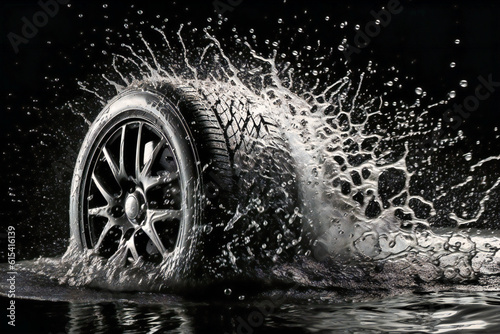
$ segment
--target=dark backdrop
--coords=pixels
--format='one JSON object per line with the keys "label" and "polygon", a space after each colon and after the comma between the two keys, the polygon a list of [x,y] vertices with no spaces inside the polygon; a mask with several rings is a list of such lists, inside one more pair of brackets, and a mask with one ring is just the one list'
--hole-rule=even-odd
{"label": "dark backdrop", "polygon": [[[180,23],[204,28],[208,17],[216,18],[213,1],[140,1],[132,2],[111,0],[95,1],[70,1],[71,6],[61,5],[56,14],[15,52],[7,36],[12,32],[21,36],[24,16],[30,21],[41,9],[39,2],[24,0],[4,0],[0,4],[1,153],[1,188],[0,233],[9,225],[17,226],[17,255],[22,258],[60,254],[66,248],[68,235],[67,212],[72,162],[87,128],[83,118],[68,111],[63,104],[80,99],[83,93],[76,83],[101,74],[103,64],[110,64],[110,53],[124,51],[113,39],[118,33],[131,34],[130,39],[137,39],[136,31],[147,25],[161,25],[161,21],[168,17],[166,33],[174,38]],[[385,81],[383,70],[395,66],[400,72],[400,77],[408,77],[412,82],[397,94],[414,97],[414,87],[424,87],[428,95],[442,99],[451,90],[457,90],[456,101],[461,102],[479,83],[477,77],[491,75],[494,81],[500,81],[500,1],[409,1],[401,0],[404,11],[393,17],[390,24],[358,55],[353,55],[349,68],[364,68],[368,60],[376,62],[381,70],[380,85]],[[379,11],[389,1],[282,1],[245,0],[223,13],[227,21],[217,34],[223,40],[234,25],[242,35],[248,35],[251,28],[259,40],[280,40],[283,48],[289,43],[292,47],[321,40],[323,55],[327,55],[327,62],[334,63],[335,73],[342,76],[346,65],[341,61],[342,53],[336,49],[343,38],[352,41],[356,32],[352,27],[357,24],[363,26],[372,19],[371,10]],[[461,128],[471,141],[481,140],[484,144],[480,149],[487,155],[500,150],[494,143],[494,127],[499,126],[500,94],[497,90],[490,98],[484,101]],[[99,104],[88,99],[87,110],[99,110]],[[458,83],[462,78],[469,81],[468,89],[459,89]],[[1,257],[5,256],[5,234],[1,234]],[[348,22],[348,29],[338,29],[343,21]],[[297,34],[297,27],[305,27],[305,34]],[[269,52],[268,46],[262,46],[262,52]],[[448,65],[452,62],[458,63],[454,69]],[[128,22],[133,25],[127,29],[123,24]],[[280,17],[285,24],[276,23]],[[453,43],[460,38],[460,44]]]}

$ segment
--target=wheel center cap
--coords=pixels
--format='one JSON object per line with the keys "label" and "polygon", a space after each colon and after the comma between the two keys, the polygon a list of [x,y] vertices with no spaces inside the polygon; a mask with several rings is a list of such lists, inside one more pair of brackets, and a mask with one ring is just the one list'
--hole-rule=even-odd
{"label": "wheel center cap", "polygon": [[132,220],[135,220],[140,214],[141,209],[140,206],[140,202],[138,198],[137,198],[135,194],[133,194],[128,196],[125,203],[125,212],[128,218]]}

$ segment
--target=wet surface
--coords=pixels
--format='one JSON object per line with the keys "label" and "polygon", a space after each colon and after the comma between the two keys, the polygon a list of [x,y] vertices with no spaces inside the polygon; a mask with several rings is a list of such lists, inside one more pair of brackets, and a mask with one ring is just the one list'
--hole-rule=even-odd
{"label": "wet surface", "polygon": [[410,333],[422,332],[429,333],[496,333],[500,327],[500,319],[498,313],[499,293],[473,293],[465,294],[441,293],[437,294],[406,296],[355,304],[348,303],[332,305],[312,302],[304,305],[284,303],[280,308],[265,310],[262,305],[267,305],[266,300],[245,303],[203,304],[184,302],[174,305],[166,303],[158,304],[145,304],[122,300],[111,302],[82,303],[77,301],[71,302],[48,302],[19,300],[18,306],[34,315],[28,319],[19,318],[19,332],[73,333],[86,332],[102,333],[112,331],[124,331],[132,333],[157,332],[182,333],[309,333],[327,332],[332,333],[383,333],[387,332]]}
{"label": "wet surface", "polygon": [[[498,291],[475,291],[474,286],[462,286],[464,291],[437,290],[426,292],[414,292],[396,293],[390,296],[360,294],[357,301],[353,301],[353,291],[345,293],[344,300],[335,291],[306,289],[271,290],[254,295],[226,296],[215,299],[181,297],[169,294],[139,292],[119,293],[92,289],[62,286],[41,277],[30,277],[24,274],[18,276],[20,289],[16,304],[17,314],[15,331],[8,327],[6,332],[25,333],[75,333],[88,332],[103,333],[113,331],[136,333],[152,332],[187,333],[313,333],[321,332],[342,333],[424,332],[429,333],[496,333],[500,327],[500,317],[498,313],[500,295]],[[8,298],[1,296],[2,305],[7,305]],[[459,290],[455,286],[447,289]]]}

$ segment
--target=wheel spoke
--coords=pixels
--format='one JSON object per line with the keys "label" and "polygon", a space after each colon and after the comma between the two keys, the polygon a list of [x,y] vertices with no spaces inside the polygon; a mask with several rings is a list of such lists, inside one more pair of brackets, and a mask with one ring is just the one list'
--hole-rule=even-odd
{"label": "wheel spoke", "polygon": [[139,178],[140,174],[140,168],[141,170],[140,161],[140,157],[141,145],[142,137],[143,123],[139,123],[138,133],[137,138],[136,150],[135,155],[135,172],[136,178]]}
{"label": "wheel spoke", "polygon": [[117,252],[110,257],[109,259],[109,263],[115,263],[115,264],[124,266],[126,263],[127,248],[120,245],[118,248]]}
{"label": "wheel spoke", "polygon": [[123,175],[125,175],[126,174],[125,169],[124,157],[125,151],[125,138],[126,130],[126,126],[125,124],[122,128],[121,138],[120,143],[120,147],[119,166],[120,174]]}
{"label": "wheel spoke", "polygon": [[[100,247],[100,245],[111,228],[117,226],[117,227],[121,227],[122,233],[122,239],[127,230],[133,228],[133,225],[129,222],[127,218],[124,217],[120,218],[109,217],[107,214],[105,217],[108,217],[108,221],[102,231],[97,243],[96,243],[95,247]],[[89,215],[90,213],[91,215],[90,210],[102,209],[108,207],[101,207],[103,208],[89,209]]]}
{"label": "wheel spoke", "polygon": [[113,220],[109,220],[106,224],[103,230],[100,235],[98,240],[94,247],[94,249],[100,250],[98,249],[101,247],[104,240],[111,228],[116,225],[111,221]]}
{"label": "wheel spoke", "polygon": [[182,218],[182,211],[180,210],[166,209],[152,209],[148,210],[148,220],[152,223],[159,221],[170,220],[176,219],[179,220]]}
{"label": "wheel spoke", "polygon": [[127,248],[130,252],[135,262],[136,261],[137,261],[139,257],[135,244],[135,233],[133,233],[131,237],[127,240],[126,245]]}
{"label": "wheel spoke", "polygon": [[154,228],[151,223],[147,223],[141,228],[150,239],[153,243],[162,256],[166,251],[163,245]]}
{"label": "wheel spoke", "polygon": [[115,225],[120,226],[122,229],[123,234],[125,234],[126,231],[134,228],[134,225],[130,222],[126,216],[123,216],[119,218],[113,218]]}
{"label": "wheel spoke", "polygon": [[146,191],[152,188],[162,186],[175,181],[179,179],[179,173],[177,172],[164,172],[164,174],[160,176],[155,177],[151,177],[145,178],[144,183],[144,187]]}
{"label": "wheel spoke", "polygon": [[97,216],[104,217],[108,217],[108,215],[107,211],[109,208],[109,206],[102,206],[104,207],[100,207],[88,209],[88,214],[91,216]]}
{"label": "wheel spoke", "polygon": [[114,177],[116,181],[120,184],[120,171],[118,167],[114,161],[106,147],[105,146],[102,150],[103,153],[109,166]]}
{"label": "wheel spoke", "polygon": [[113,200],[113,196],[106,190],[101,182],[95,174],[94,172],[92,175],[92,179],[94,183],[97,187],[99,191],[104,198],[107,202],[109,205]]}
{"label": "wheel spoke", "polygon": [[141,173],[142,177],[149,175],[153,164],[161,148],[165,145],[166,141],[163,137],[147,158],[147,160],[145,165]]}

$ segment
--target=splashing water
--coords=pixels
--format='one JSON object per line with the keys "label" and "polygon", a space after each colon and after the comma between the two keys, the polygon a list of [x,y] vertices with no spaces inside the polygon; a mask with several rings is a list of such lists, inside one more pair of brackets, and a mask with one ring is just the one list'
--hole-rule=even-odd
{"label": "splashing water", "polygon": [[[182,24],[177,32],[177,44],[168,40],[162,29],[154,28],[164,39],[159,49],[141,37],[144,47],[123,45],[126,55],[114,54],[110,65],[102,75],[105,84],[119,92],[138,83],[167,81],[221,94],[245,95],[260,106],[259,110],[281,125],[293,158],[297,175],[302,207],[291,214],[301,217],[304,225],[303,237],[309,244],[294,263],[284,265],[278,260],[280,251],[268,253],[277,264],[260,274],[260,279],[291,281],[310,287],[331,287],[370,284],[377,285],[382,280],[408,286],[417,282],[435,282],[445,280],[451,282],[475,281],[485,275],[500,274],[500,241],[491,231],[466,229],[483,219],[497,197],[500,178],[486,177],[487,171],[482,169],[500,161],[500,156],[476,160],[468,153],[461,169],[465,180],[436,176],[431,167],[438,163],[440,148],[452,146],[464,137],[438,139],[438,145],[427,150],[420,145],[420,141],[442,127],[425,118],[433,107],[446,104],[445,100],[423,107],[425,93],[422,88],[413,88],[418,98],[413,104],[384,101],[383,93],[371,94],[367,82],[376,78],[376,71],[370,63],[364,71],[347,71],[343,77],[325,83],[306,75],[289,62],[282,61],[276,49],[269,58],[260,54],[246,41],[228,49],[206,29],[187,42]],[[85,285],[123,290],[161,290],[169,284],[162,279],[167,268],[158,269],[142,262],[132,268],[123,268],[120,264],[106,261],[89,251],[82,255],[72,243],[61,260],[37,259],[37,269],[69,285]],[[82,89],[93,94],[104,106],[106,97],[86,83],[78,82]],[[240,209],[232,221],[238,221],[252,203],[240,203]],[[228,247],[224,260],[236,266],[235,256]],[[454,211],[456,199],[462,197],[464,205]],[[85,113],[71,106],[74,113],[82,117]],[[287,247],[293,247],[302,240],[293,239]],[[454,221],[453,227],[448,224],[439,224],[440,220]],[[263,148],[271,143],[261,142]]]}

